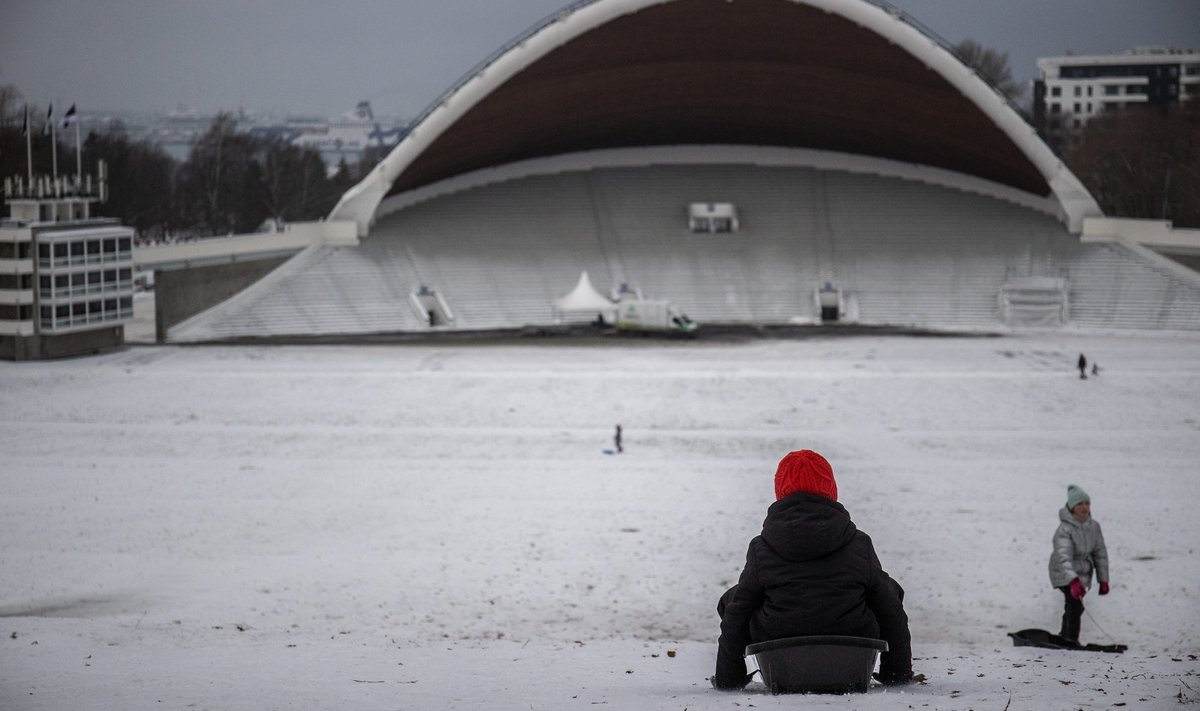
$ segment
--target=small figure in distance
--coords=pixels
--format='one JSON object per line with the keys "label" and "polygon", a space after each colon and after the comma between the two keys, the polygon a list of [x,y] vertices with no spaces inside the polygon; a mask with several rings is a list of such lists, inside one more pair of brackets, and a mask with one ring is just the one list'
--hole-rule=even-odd
{"label": "small figure in distance", "polygon": [[740,690],[748,684],[744,654],[746,645],[796,636],[839,635],[884,639],[890,650],[882,654],[877,679],[885,684],[904,684],[913,680],[910,631],[903,603],[904,590],[883,570],[869,536],[856,528],[845,508],[837,501],[838,491],[831,466],[825,458],[810,449],[789,452],[778,465],[775,477],[775,501],[768,509],[761,534],[751,540],[739,582],[721,596],[717,609],[722,623],[712,687],[722,690]]}
{"label": "small figure in distance", "polygon": [[1100,370],[1097,363],[1093,361],[1091,368],[1091,376],[1098,376]]}
{"label": "small figure in distance", "polygon": [[1093,571],[1099,580],[1099,595],[1106,595],[1110,592],[1108,556],[1100,524],[1090,516],[1090,496],[1081,488],[1073,484],[1068,487],[1067,503],[1059,512],[1060,523],[1053,537],[1053,548],[1049,563],[1050,583],[1063,593],[1065,605],[1060,636],[1072,643],[1079,645],[1081,617],[1084,611],[1082,600],[1091,586]]}
{"label": "small figure in distance", "polygon": [[618,423],[615,428],[614,439],[614,445],[617,453],[623,453],[622,434],[622,426]]}
{"label": "small figure in distance", "polygon": [[1077,364],[1080,372],[1080,379],[1087,379],[1086,371],[1088,362],[1084,354],[1080,353]]}

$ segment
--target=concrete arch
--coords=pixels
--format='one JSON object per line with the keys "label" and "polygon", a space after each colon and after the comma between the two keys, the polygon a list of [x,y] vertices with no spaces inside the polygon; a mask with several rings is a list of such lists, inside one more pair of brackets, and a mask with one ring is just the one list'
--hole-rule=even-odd
{"label": "concrete arch", "polygon": [[444,94],[415,123],[411,132],[366,178],[342,197],[330,218],[354,220],[364,236],[384,199],[481,170],[559,155],[670,145],[771,146],[847,153],[959,173],[1052,201],[1062,223],[1078,233],[1084,217],[1102,214],[1091,195],[1004,99],[937,41],[887,4],[858,0],[593,0],[575,3],[513,42]]}

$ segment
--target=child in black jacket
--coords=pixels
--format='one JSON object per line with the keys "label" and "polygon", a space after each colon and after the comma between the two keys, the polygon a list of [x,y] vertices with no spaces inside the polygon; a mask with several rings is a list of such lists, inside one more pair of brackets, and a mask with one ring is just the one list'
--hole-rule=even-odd
{"label": "child in black jacket", "polygon": [[887,640],[890,650],[882,654],[878,678],[885,684],[907,683],[912,677],[910,637],[901,588],[882,568],[869,537],[855,527],[844,507],[837,503],[837,489],[830,464],[817,452],[802,450],[789,453],[778,465],[775,481],[777,501],[769,507],[762,533],[750,542],[746,564],[737,584],[723,595],[717,607],[722,620],[715,675],[711,682],[716,689],[741,690],[748,682],[743,651],[748,644],[795,636],[820,635],[846,635]]}

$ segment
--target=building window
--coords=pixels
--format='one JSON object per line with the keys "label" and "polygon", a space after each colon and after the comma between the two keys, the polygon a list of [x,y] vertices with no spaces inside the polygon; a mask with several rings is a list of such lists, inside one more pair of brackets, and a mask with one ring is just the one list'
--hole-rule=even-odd
{"label": "building window", "polygon": [[1061,113],[1061,105],[1058,103],[1052,103],[1050,106],[1050,110],[1052,114],[1057,114]]}
{"label": "building window", "polygon": [[689,229],[694,233],[727,233],[736,232],[739,228],[736,207],[730,203],[711,203],[693,203],[689,205]]}
{"label": "building window", "polygon": [[1079,102],[1075,102],[1073,108],[1073,113],[1077,113],[1075,114],[1081,113],[1081,105]]}
{"label": "building window", "polygon": [[1052,86],[1049,94],[1053,97],[1057,97],[1061,96],[1061,86]]}
{"label": "building window", "polygon": [[1115,85],[1108,85],[1104,87],[1105,91],[1104,92],[1106,96],[1114,96],[1119,95],[1119,86]]}
{"label": "building window", "polygon": [[1078,85],[1074,87],[1074,96],[1078,97],[1082,95],[1082,87]]}

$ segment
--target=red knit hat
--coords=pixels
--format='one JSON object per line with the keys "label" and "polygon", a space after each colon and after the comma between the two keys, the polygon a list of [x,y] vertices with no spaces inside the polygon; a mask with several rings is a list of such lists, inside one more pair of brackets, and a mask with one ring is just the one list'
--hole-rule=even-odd
{"label": "red knit hat", "polygon": [[819,454],[810,450],[800,450],[788,453],[779,463],[775,477],[775,493],[778,500],[797,492],[804,492],[823,496],[832,500],[837,501],[837,487],[831,466],[827,460]]}

